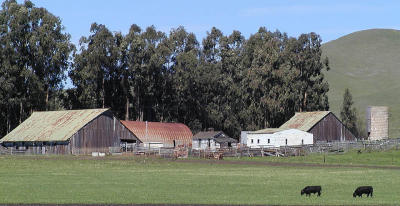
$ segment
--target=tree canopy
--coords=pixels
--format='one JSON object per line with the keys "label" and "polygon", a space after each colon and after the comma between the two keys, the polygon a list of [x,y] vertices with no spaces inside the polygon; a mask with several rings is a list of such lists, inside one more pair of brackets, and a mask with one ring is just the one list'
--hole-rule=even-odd
{"label": "tree canopy", "polygon": [[[327,94],[329,88],[322,71],[330,68],[327,59],[321,59],[321,37],[314,33],[303,34],[298,37],[290,37],[279,31],[272,32],[263,27],[246,39],[239,30],[227,35],[214,26],[201,41],[183,27],[172,29],[168,34],[157,30],[153,25],[143,29],[133,23],[127,34],[110,31],[106,25],[93,23],[90,28],[90,34],[81,38],[77,51],[70,41],[70,35],[65,33],[60,19],[43,8],[37,8],[30,1],[20,4],[13,0],[8,0],[3,3],[0,13],[0,109],[0,134],[4,135],[26,118],[35,110],[77,109],[109,107],[118,118],[127,120],[181,122],[188,125],[194,132],[211,128],[224,131],[234,137],[238,137],[241,130],[253,130],[269,127],[278,127],[298,111],[329,110]],[[67,73],[73,84],[73,88],[65,89],[62,83]]]}

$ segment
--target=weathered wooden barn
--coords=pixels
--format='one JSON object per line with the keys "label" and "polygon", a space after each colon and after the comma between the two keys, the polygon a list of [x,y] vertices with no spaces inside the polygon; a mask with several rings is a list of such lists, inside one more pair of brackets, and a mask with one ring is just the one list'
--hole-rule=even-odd
{"label": "weathered wooden barn", "polygon": [[92,152],[109,152],[110,149],[119,150],[121,143],[128,141],[131,142],[140,142],[140,140],[130,131],[115,117],[109,109],[87,109],[85,110],[51,111],[43,112],[33,112],[31,116],[0,140],[1,144],[6,147],[15,152],[33,154],[89,154]]}
{"label": "weathered wooden barn", "polygon": [[275,148],[283,146],[295,146],[302,145],[313,144],[313,134],[296,129],[290,129],[270,128],[265,129],[247,133],[247,141],[246,145],[251,148]]}
{"label": "weathered wooden barn", "polygon": [[192,149],[209,149],[213,150],[221,148],[225,148],[236,147],[238,142],[237,140],[230,137],[225,134],[224,132],[220,131],[202,131],[204,132],[200,132],[193,136],[193,140]]}
{"label": "weathered wooden barn", "polygon": [[123,125],[127,127],[143,144],[144,147],[152,148],[163,147],[175,147],[179,146],[190,147],[192,144],[192,139],[193,135],[191,131],[185,124],[179,123],[146,122],[140,121],[121,121]]}
{"label": "weathered wooden barn", "polygon": [[314,143],[318,142],[345,141],[354,140],[357,138],[345,126],[332,112],[328,111],[316,111],[314,112],[304,112],[294,113],[296,114],[279,128],[282,129],[296,129],[311,133],[313,134],[314,138]]}

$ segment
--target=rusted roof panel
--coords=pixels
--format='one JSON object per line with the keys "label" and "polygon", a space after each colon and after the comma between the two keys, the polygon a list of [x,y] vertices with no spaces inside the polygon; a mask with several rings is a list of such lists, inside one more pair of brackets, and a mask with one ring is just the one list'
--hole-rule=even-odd
{"label": "rusted roof panel", "polygon": [[304,112],[294,113],[296,114],[279,128],[281,129],[297,129],[308,132],[309,130],[331,112],[329,111],[316,111],[314,112]]}
{"label": "rusted roof panel", "polygon": [[188,145],[192,143],[192,139],[193,135],[190,129],[185,125],[181,123],[171,123],[153,122],[131,121],[120,121],[143,142],[161,142],[165,144],[168,144],[172,145],[175,139],[177,145],[181,144]]}
{"label": "rusted roof panel", "polygon": [[0,140],[0,142],[21,142],[26,141],[30,142],[35,141],[65,141],[67,140],[80,129],[98,116],[110,109],[88,109],[86,110],[75,110],[55,111],[37,112],[33,112],[31,116],[22,123],[8,134]]}

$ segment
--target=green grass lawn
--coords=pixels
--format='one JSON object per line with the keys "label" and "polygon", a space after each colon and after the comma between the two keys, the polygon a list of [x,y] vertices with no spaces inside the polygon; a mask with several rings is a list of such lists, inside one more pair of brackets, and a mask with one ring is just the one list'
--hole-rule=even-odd
{"label": "green grass lawn", "polygon": [[[351,204],[398,204],[400,200],[400,170],[387,169],[339,168],[308,167],[304,168],[294,167],[275,167],[259,165],[219,164],[212,163],[191,163],[176,161],[127,157],[112,157],[100,158],[61,156],[0,156],[0,203],[160,203],[235,204],[301,204],[305,205],[332,204],[346,205]],[[352,198],[352,193],[356,187],[361,185],[372,185],[374,189],[374,198]],[[308,198],[300,195],[300,190],[306,185],[322,185],[322,196]]]}
{"label": "green grass lawn", "polygon": [[[311,154],[306,156],[286,157],[259,157],[225,158],[226,160],[235,161],[233,160],[256,161],[279,162],[307,163],[320,164],[333,164],[356,165],[364,165],[375,166],[373,165],[382,166],[400,166],[400,150],[394,150],[382,151],[370,151],[360,150],[363,152],[359,155],[355,150],[350,152],[335,154]],[[324,155],[325,157],[325,163],[324,160]]]}

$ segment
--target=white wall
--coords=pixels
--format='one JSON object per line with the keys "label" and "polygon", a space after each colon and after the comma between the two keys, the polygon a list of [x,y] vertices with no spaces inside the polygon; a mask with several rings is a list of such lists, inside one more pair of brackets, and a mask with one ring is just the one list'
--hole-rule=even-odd
{"label": "white wall", "polygon": [[220,148],[220,144],[216,142],[212,139],[193,139],[192,144],[192,149],[204,149],[217,150],[215,149]]}
{"label": "white wall", "polygon": [[[260,148],[260,146],[265,146],[265,147],[269,146],[270,147],[274,147],[275,143],[275,139],[273,134],[256,134],[248,133],[247,136],[247,146],[251,148]],[[268,144],[268,140],[269,138],[269,142]]]}
{"label": "white wall", "polygon": [[246,145],[247,143],[247,133],[252,131],[241,131],[240,142],[242,144]]}
{"label": "white wall", "polygon": [[292,146],[306,144],[313,144],[313,134],[299,130],[295,129],[290,129],[270,134],[264,134],[248,133],[247,138],[247,146],[252,148],[269,147]]}
{"label": "white wall", "polygon": [[164,144],[160,142],[144,142],[143,145],[143,147],[148,148],[160,148],[164,146]]}

